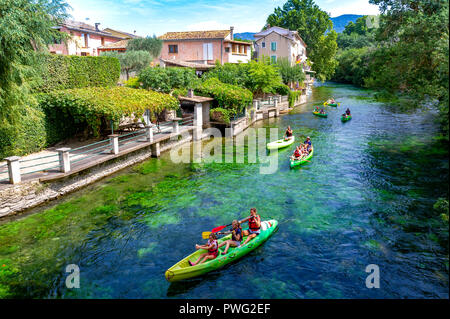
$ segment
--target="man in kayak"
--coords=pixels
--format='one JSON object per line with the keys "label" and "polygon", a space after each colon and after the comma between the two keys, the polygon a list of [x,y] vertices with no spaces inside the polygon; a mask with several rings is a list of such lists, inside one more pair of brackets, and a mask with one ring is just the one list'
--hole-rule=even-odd
{"label": "man in kayak", "polygon": [[351,114],[349,108],[347,108],[347,110],[345,112],[347,116],[350,116]]}
{"label": "man in kayak", "polygon": [[219,248],[225,245],[226,245],[225,249],[222,253],[222,256],[223,255],[227,254],[229,247],[238,247],[241,245],[242,237],[242,229],[238,221],[237,220],[233,220],[232,224],[232,228],[230,231],[226,232],[222,232],[216,233],[222,235],[232,234],[232,238],[229,240],[223,242],[218,246]]}
{"label": "man in kayak", "polygon": [[286,131],[285,134],[284,140],[288,140],[292,137],[293,133],[292,128],[291,130],[290,126],[288,126]]}
{"label": "man in kayak", "polygon": [[310,152],[312,147],[312,145],[310,137],[308,136],[304,142],[304,143],[306,146],[308,152]]}
{"label": "man in kayak", "polygon": [[195,266],[195,265],[203,263],[208,260],[214,259],[217,257],[218,253],[218,245],[217,238],[215,233],[211,233],[209,236],[209,239],[206,245],[200,245],[196,244],[196,249],[206,249],[209,251],[206,253],[201,254],[195,262],[188,261],[190,266]]}
{"label": "man in kayak", "polygon": [[254,238],[258,235],[260,234],[261,221],[260,217],[257,213],[256,208],[251,208],[250,212],[250,216],[238,222],[241,224],[248,221],[249,229],[247,230],[242,230],[243,236],[248,236],[244,243],[241,245],[243,245],[247,244],[250,240]]}

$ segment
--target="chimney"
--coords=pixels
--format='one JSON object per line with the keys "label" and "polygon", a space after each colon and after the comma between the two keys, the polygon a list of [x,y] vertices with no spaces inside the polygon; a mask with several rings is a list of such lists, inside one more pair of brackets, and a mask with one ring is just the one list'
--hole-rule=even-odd
{"label": "chimney", "polygon": [[100,31],[98,27],[99,24],[100,26],[100,23],[95,23],[95,27],[96,31]]}
{"label": "chimney", "polygon": [[230,36],[231,40],[234,40],[234,27],[232,26],[230,26]]}

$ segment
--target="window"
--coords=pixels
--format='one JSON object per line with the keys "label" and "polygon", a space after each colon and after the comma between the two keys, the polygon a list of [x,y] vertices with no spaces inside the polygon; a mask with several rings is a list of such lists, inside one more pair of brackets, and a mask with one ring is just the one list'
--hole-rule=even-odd
{"label": "window", "polygon": [[229,53],[230,51],[230,47],[226,47],[225,50],[226,53]]}
{"label": "window", "polygon": [[105,41],[104,37],[101,37],[101,45],[104,46],[105,45]]}
{"label": "window", "polygon": [[271,57],[271,63],[276,63],[277,61],[277,56],[273,55]]}
{"label": "window", "polygon": [[169,53],[178,53],[178,45],[169,45]]}
{"label": "window", "polygon": [[276,51],[277,49],[277,42],[271,42],[271,49],[272,51]]}
{"label": "window", "polygon": [[265,42],[262,42],[262,48],[265,48],[266,47]]}

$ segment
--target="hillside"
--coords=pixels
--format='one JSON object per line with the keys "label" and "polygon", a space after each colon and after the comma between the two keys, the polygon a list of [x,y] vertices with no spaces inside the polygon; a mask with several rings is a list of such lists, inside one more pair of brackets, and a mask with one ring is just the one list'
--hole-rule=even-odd
{"label": "hillside", "polygon": [[339,33],[343,31],[345,27],[350,21],[355,22],[358,18],[364,16],[362,15],[349,14],[345,14],[337,17],[331,18],[329,19],[331,19],[333,23],[333,27],[335,31]]}

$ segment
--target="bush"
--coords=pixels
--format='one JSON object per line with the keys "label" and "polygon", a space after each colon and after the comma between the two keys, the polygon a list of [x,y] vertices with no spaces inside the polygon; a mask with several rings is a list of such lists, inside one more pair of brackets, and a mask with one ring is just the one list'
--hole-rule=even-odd
{"label": "bush", "polygon": [[19,156],[31,153],[39,150],[47,146],[46,137],[46,128],[45,115],[35,105],[33,102],[31,106],[27,106],[20,110],[19,115],[19,119],[16,125],[12,125],[6,122],[0,123],[0,159],[14,155]]}
{"label": "bush", "polygon": [[48,130],[49,140],[53,143],[57,141],[68,137],[82,130],[89,135],[98,136],[102,127],[109,125],[109,121],[118,122],[122,117],[134,114],[140,116],[148,109],[154,114],[159,113],[165,109],[177,109],[179,104],[175,98],[169,95],[161,93],[139,89],[135,89],[123,87],[115,87],[113,88],[93,88],[73,89],[53,92],[39,95],[40,105],[46,114],[53,128]]}
{"label": "bush", "polygon": [[135,77],[130,78],[128,81],[125,82],[125,87],[134,88],[140,88],[141,85],[140,84],[139,78]]}
{"label": "bush", "polygon": [[301,90],[297,91],[291,91],[290,89],[288,98],[289,102],[289,107],[293,107],[295,103],[295,102],[298,98],[298,97],[302,95],[302,91]]}
{"label": "bush", "polygon": [[202,85],[196,89],[196,93],[215,98],[215,107],[219,107],[227,110],[233,114],[237,114],[241,112],[248,106],[252,103],[253,98],[253,94],[249,90],[242,88],[238,86],[227,84],[221,82],[216,78],[210,78],[202,83]]}
{"label": "bush", "polygon": [[210,115],[211,119],[215,121],[224,123],[229,124],[230,122],[230,111],[226,109],[218,107],[210,110]]}
{"label": "bush", "polygon": [[41,60],[41,74],[42,80],[33,88],[35,92],[50,92],[56,90],[60,90],[77,88],[106,86],[112,86],[116,85],[120,75],[120,63],[116,58],[108,57],[99,57],[89,56],[85,57],[42,54],[37,57]]}
{"label": "bush", "polygon": [[252,61],[249,63],[238,63],[240,64],[226,63],[223,65],[217,64],[215,68],[207,73],[204,77],[207,79],[215,78],[224,83],[235,85],[245,88],[254,93],[273,93],[276,86],[282,84],[282,79],[276,66],[272,65],[267,61]]}
{"label": "bush", "polygon": [[197,86],[199,81],[194,69],[189,68],[175,67],[162,68],[158,67],[147,67],[139,73],[139,80],[143,83],[143,87],[147,89],[151,89],[159,92],[170,93],[173,89],[180,88],[193,88]]}
{"label": "bush", "polygon": [[288,96],[290,93],[290,89],[287,85],[283,84],[279,84],[272,89],[274,89],[273,93],[278,94],[284,96]]}

